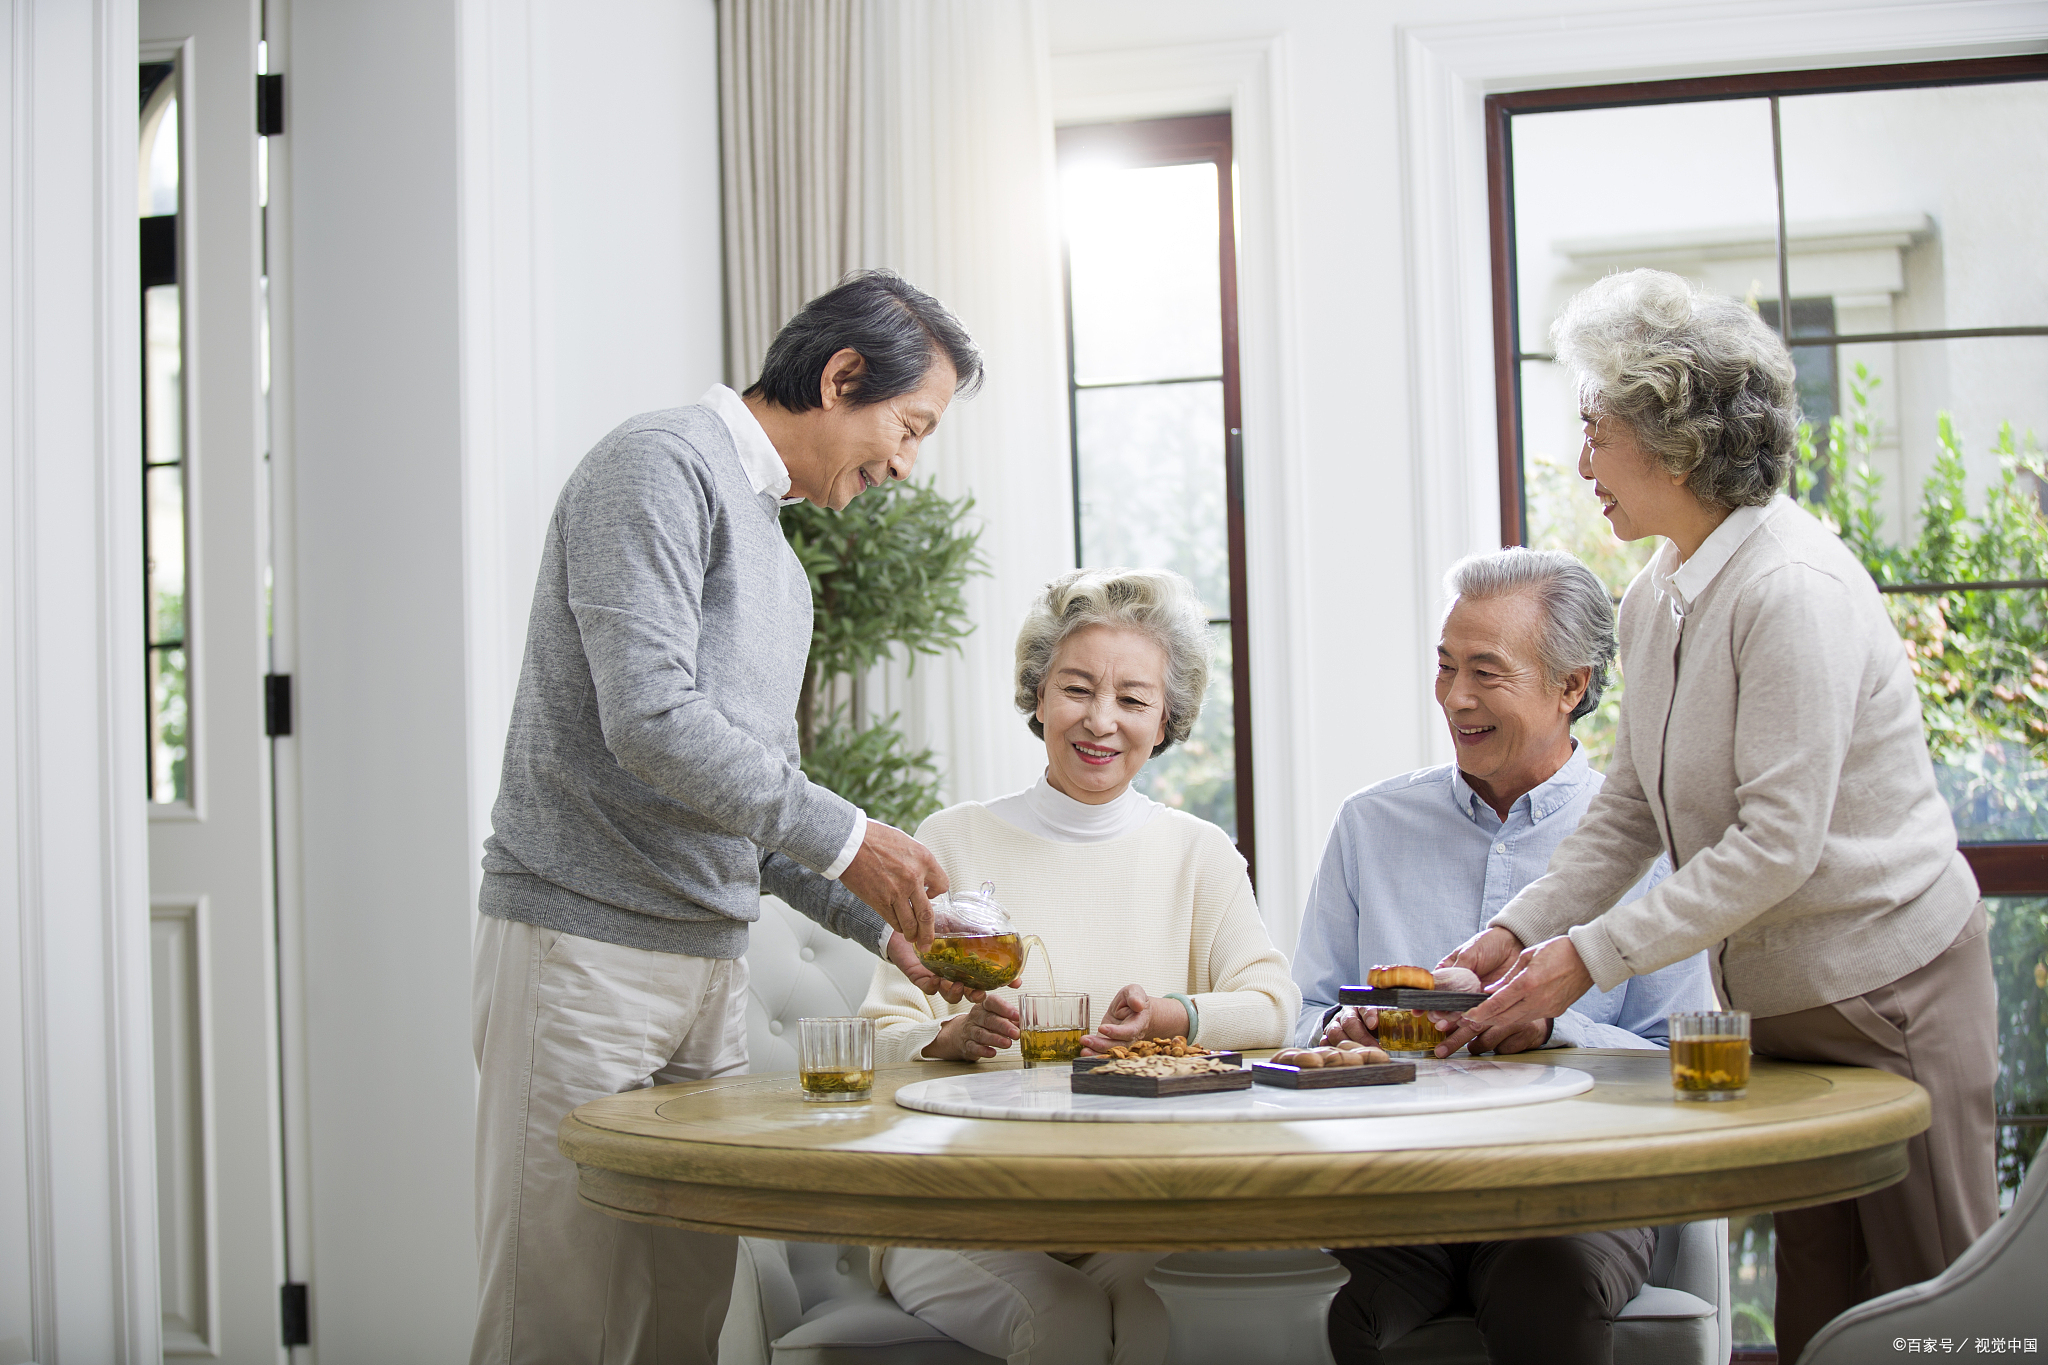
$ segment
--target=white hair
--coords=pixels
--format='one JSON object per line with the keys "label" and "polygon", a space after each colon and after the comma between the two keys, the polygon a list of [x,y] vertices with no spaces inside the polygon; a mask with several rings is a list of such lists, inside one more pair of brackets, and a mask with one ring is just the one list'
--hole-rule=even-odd
{"label": "white hair", "polygon": [[1545,620],[1536,640],[1539,660],[1552,687],[1563,687],[1577,669],[1589,669],[1585,692],[1568,719],[1574,722],[1596,709],[1607,684],[1609,668],[1617,653],[1615,613],[1607,588],[1576,557],[1562,551],[1513,548],[1469,556],[1455,563],[1445,576],[1445,586],[1454,606],[1459,599],[1483,600],[1527,592],[1539,603]]}
{"label": "white hair", "polygon": [[1075,570],[1050,582],[1028,611],[1016,641],[1015,701],[1033,734],[1043,739],[1045,727],[1036,717],[1040,694],[1059,647],[1072,635],[1094,625],[1110,625],[1138,630],[1160,646],[1165,656],[1165,737],[1153,750],[1154,756],[1188,737],[1201,710],[1209,673],[1210,634],[1208,616],[1189,581],[1167,570],[1104,568]]}
{"label": "white hair", "polygon": [[1765,504],[1784,485],[1793,463],[1800,414],[1792,360],[1781,339],[1753,310],[1734,299],[1701,291],[1677,275],[1648,268],[1608,276],[1572,298],[1550,330],[1558,362],[1576,373],[1581,407],[1590,418],[1616,418],[1672,473],[1686,477],[1689,489],[1704,503],[1725,508]]}

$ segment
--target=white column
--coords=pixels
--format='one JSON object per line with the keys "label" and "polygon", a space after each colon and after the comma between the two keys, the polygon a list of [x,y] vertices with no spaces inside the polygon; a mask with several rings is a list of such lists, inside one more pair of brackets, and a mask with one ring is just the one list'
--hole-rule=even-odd
{"label": "white column", "polygon": [[6,477],[0,488],[8,551],[0,566],[0,813],[15,837],[0,843],[0,1114],[0,1310],[0,1353],[45,1364],[154,1361],[159,1355],[151,1102],[139,476],[136,31],[132,2],[13,0],[4,27],[5,236]]}

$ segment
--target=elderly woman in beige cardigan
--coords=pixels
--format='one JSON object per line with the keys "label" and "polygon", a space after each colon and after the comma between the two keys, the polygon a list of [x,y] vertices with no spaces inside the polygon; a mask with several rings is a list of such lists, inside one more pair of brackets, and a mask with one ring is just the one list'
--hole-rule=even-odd
{"label": "elderly woman in beige cardigan", "polygon": [[[1752,1014],[1754,1049],[1762,1055],[1879,1067],[1918,1081],[1933,1098],[1933,1127],[1912,1141],[1905,1182],[1849,1202],[1778,1214],[1778,1348],[1788,1362],[1829,1318],[1867,1297],[1935,1276],[1997,1219],[1993,1147],[1996,1026],[1985,913],[1931,770],[1909,661],[1868,574],[1828,529],[1780,492],[1791,466],[1798,415],[1792,364],[1780,339],[1741,303],[1700,293],[1674,275],[1641,269],[1606,279],[1572,300],[1552,331],[1559,360],[1577,374],[1587,435],[1579,464],[1620,539],[1665,539],[1623,598],[1619,627],[1624,694],[1615,756],[1605,787],[1539,878],[1447,960],[1476,970],[1496,991],[1447,1041],[1451,1050],[1483,1029],[1555,1014],[1595,984],[1603,989],[1707,949],[1720,998]],[[1620,907],[1617,899],[1668,849],[1677,871],[1647,895]]]}

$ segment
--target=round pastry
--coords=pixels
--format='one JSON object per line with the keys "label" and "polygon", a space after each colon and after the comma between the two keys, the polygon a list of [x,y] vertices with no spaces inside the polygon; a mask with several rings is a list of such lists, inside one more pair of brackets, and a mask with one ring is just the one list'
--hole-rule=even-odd
{"label": "round pastry", "polygon": [[1349,1039],[1344,1039],[1334,1045],[1340,1050],[1349,1052],[1363,1050],[1369,1045]]}
{"label": "round pastry", "polygon": [[1451,966],[1437,969],[1434,973],[1434,985],[1437,990],[1475,993],[1481,991],[1481,984],[1477,975],[1466,968]]}
{"label": "round pastry", "polygon": [[1363,1064],[1377,1065],[1390,1063],[1393,1059],[1385,1050],[1375,1047],[1368,1047],[1363,1050]]}
{"label": "round pastry", "polygon": [[1276,1053],[1269,1059],[1272,1064],[1283,1065],[1297,1065],[1302,1050],[1291,1048],[1287,1048]]}
{"label": "round pastry", "polygon": [[1409,965],[1375,965],[1368,972],[1367,985],[1373,988],[1392,988],[1403,987],[1421,989],[1434,989],[1435,983],[1432,973],[1420,967]]}
{"label": "round pastry", "polygon": [[1303,1049],[1295,1052],[1290,1060],[1291,1064],[1299,1068],[1308,1069],[1320,1069],[1324,1064],[1323,1059],[1315,1049]]}

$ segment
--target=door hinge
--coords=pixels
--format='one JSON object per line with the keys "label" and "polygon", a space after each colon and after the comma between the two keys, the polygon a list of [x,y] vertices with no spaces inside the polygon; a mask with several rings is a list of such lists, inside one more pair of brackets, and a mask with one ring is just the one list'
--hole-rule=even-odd
{"label": "door hinge", "polygon": [[256,76],[256,129],[259,136],[268,137],[282,134],[285,130],[284,103],[284,77],[282,73],[263,73]]}
{"label": "door hinge", "polygon": [[311,1345],[308,1287],[305,1283],[285,1283],[281,1287],[282,1344],[286,1347]]}
{"label": "door hinge", "polygon": [[265,731],[267,737],[289,736],[293,734],[293,695],[291,674],[269,674],[265,676],[264,697]]}

